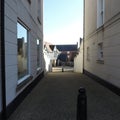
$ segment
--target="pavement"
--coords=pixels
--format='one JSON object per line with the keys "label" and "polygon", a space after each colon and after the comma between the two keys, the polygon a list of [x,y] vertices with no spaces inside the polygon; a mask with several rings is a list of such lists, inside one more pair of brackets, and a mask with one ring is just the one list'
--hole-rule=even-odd
{"label": "pavement", "polygon": [[25,99],[16,110],[10,117],[8,120],[76,120],[76,108],[77,100],[78,90],[81,86],[86,88],[87,94],[87,120],[120,120],[120,96],[117,95],[112,92],[103,86],[93,80],[85,75],[79,73],[69,72],[52,72],[45,75],[45,76],[37,85]]}

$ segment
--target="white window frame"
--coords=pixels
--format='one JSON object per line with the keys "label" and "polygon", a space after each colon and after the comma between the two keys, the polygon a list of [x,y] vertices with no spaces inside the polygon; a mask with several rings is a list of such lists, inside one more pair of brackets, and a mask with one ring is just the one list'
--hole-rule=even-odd
{"label": "white window frame", "polygon": [[105,9],[105,0],[97,0],[97,28],[101,27],[104,23]]}
{"label": "white window frame", "polygon": [[[29,70],[29,29],[23,22],[22,23],[20,19],[19,21],[18,19],[17,24],[19,24],[24,28],[27,30],[27,40],[26,38],[27,42],[27,75],[26,73],[23,77],[19,78],[18,79],[18,85],[25,81],[26,80],[28,80],[26,79],[30,77]],[[17,29],[18,31],[18,28]]]}

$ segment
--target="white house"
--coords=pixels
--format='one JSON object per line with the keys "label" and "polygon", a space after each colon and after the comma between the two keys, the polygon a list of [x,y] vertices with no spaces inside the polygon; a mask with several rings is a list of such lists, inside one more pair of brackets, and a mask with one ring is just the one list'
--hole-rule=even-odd
{"label": "white house", "polygon": [[44,69],[43,50],[43,0],[33,0],[35,1],[29,0],[2,0],[1,5],[2,14],[1,15],[2,19],[1,30],[2,33],[0,41],[1,41],[1,56],[2,56],[0,61],[2,65],[2,71],[0,67],[0,89],[0,113],[5,116],[9,116],[14,109],[19,103],[21,98],[26,95],[27,91],[30,90],[29,87],[34,85],[38,82],[35,82],[42,77],[44,73]]}
{"label": "white house", "polygon": [[80,43],[78,44],[80,44],[78,49],[78,53],[74,59],[74,72],[83,73],[83,39],[80,38]]}
{"label": "white house", "polygon": [[44,50],[43,48],[44,53],[45,65],[45,71],[48,72],[52,72],[52,69],[53,63],[54,65],[57,59],[59,54],[60,54],[60,52],[56,47],[55,45],[53,49],[50,48],[50,46],[51,44],[47,42],[44,42]]}

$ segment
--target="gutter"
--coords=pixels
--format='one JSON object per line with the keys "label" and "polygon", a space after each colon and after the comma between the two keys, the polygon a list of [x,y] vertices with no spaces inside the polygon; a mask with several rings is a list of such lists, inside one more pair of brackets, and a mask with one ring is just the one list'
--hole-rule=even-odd
{"label": "gutter", "polygon": [[1,73],[2,87],[2,118],[5,120],[6,118],[6,85],[5,70],[5,21],[4,23],[5,19],[5,0],[1,0]]}

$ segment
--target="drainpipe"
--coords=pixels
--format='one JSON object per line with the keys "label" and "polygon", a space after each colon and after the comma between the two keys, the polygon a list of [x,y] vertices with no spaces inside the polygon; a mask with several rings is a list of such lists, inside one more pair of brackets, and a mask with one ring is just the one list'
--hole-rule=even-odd
{"label": "drainpipe", "polygon": [[1,73],[2,87],[2,116],[4,120],[6,119],[6,83],[5,79],[6,81],[5,76],[5,38],[4,33],[5,35],[4,31],[5,33],[5,25],[4,20],[5,22],[4,16],[5,18],[5,11],[4,10],[5,6],[4,8],[5,4],[5,0],[1,0]]}

